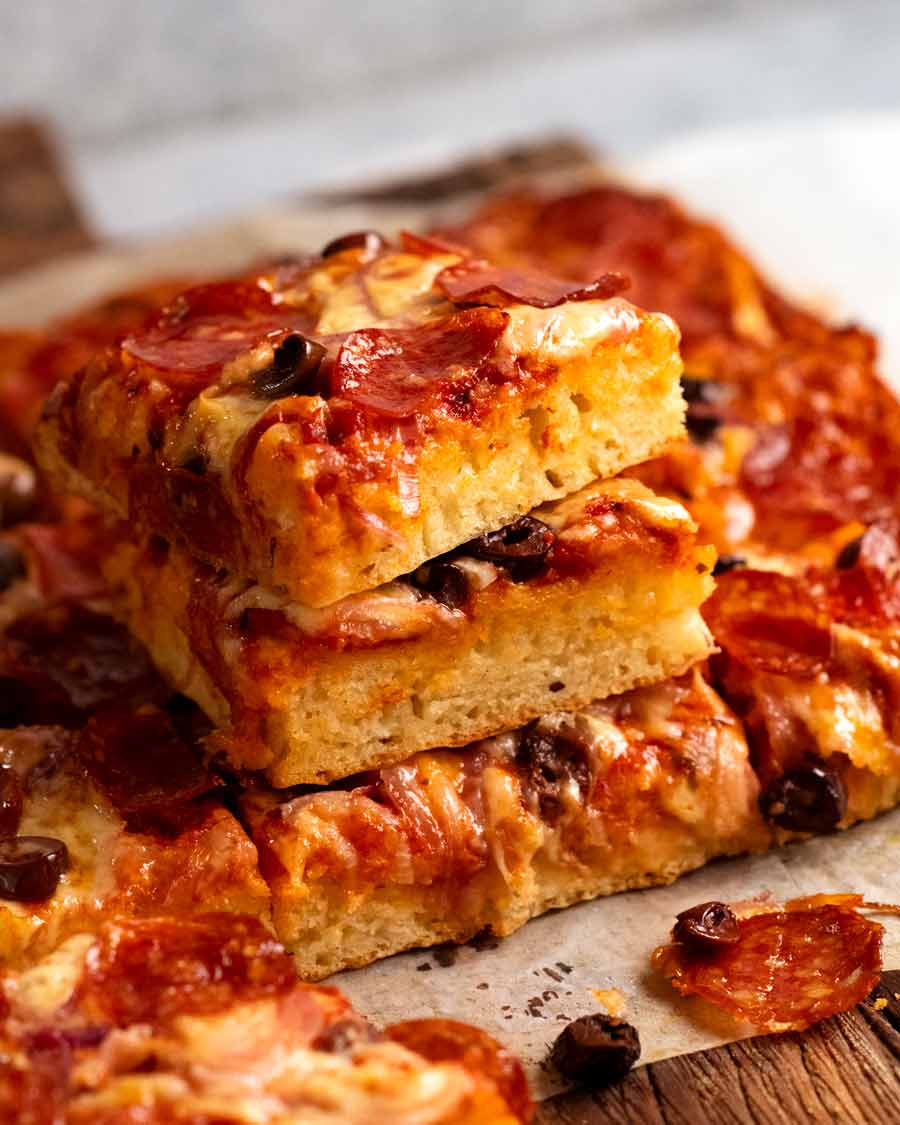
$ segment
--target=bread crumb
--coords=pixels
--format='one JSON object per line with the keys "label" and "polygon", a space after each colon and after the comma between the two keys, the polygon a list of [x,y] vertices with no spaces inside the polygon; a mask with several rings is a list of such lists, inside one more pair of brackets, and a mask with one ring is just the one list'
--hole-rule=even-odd
{"label": "bread crumb", "polygon": [[591,993],[607,1014],[615,1018],[620,1018],[626,1013],[626,997],[618,989],[592,989]]}
{"label": "bread crumb", "polygon": [[873,1006],[877,1010],[882,1010],[887,1007],[888,1000],[882,997],[875,1000]]}

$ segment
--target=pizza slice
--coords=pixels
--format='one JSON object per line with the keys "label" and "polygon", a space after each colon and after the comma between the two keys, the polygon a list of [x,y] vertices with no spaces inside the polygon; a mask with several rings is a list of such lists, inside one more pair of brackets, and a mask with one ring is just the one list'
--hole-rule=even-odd
{"label": "pizza slice", "polygon": [[712,661],[717,684],[743,719],[762,788],[760,806],[780,837],[832,831],[894,806],[900,798],[900,558],[896,524],[874,524],[861,533],[852,526],[830,541],[831,559],[794,567],[789,573],[738,566],[722,576],[706,611],[722,652]]}
{"label": "pizza slice", "polygon": [[605,276],[575,285],[532,271],[495,271],[444,246],[409,237],[398,249],[371,235],[344,239],[314,257],[188,290],[163,309],[153,327],[135,331],[101,354],[49,401],[36,436],[38,456],[59,490],[80,493],[139,532],[179,541],[202,562],[286,592],[299,605],[317,608],[380,585],[553,499],[649,457],[684,432],[677,331],[669,318],[641,311],[617,295],[623,279]]}
{"label": "pizza slice", "polygon": [[300,973],[311,980],[403,950],[445,941],[463,942],[486,928],[498,936],[507,935],[538,914],[591,897],[672,880],[716,856],[766,848],[770,835],[757,812],[758,789],[740,724],[696,670],[687,676],[614,698],[574,713],[560,712],[461,751],[434,751],[325,789],[305,789],[291,796],[264,789],[245,794],[241,812],[260,853],[261,867],[272,890],[275,926],[281,939],[295,955]]}
{"label": "pizza slice", "polygon": [[195,706],[172,694],[126,629],[112,619],[97,560],[106,547],[101,524],[93,514],[59,524],[20,525],[0,538],[0,559],[7,565],[0,588],[0,957],[8,964],[35,958],[72,931],[94,929],[112,913],[124,916],[228,909],[270,918],[269,892],[259,873],[255,848],[228,807],[228,791],[220,777],[204,765],[197,748],[209,725]]}
{"label": "pizza slice", "polygon": [[131,631],[142,640],[174,687],[198,702],[218,727],[208,744],[238,768],[265,769],[273,784],[321,783],[389,763],[436,746],[458,746],[526,722],[547,711],[582,706],[597,698],[684,671],[709,652],[708,632],[697,609],[712,587],[713,551],[697,544],[693,523],[679,504],[658,498],[635,481],[613,479],[546,506],[374,590],[315,611],[295,603],[288,596],[214,570],[160,539],[136,546],[125,531],[105,568]]}
{"label": "pizza slice", "polygon": [[21,1122],[65,1121],[70,1125],[110,1125],[139,1121],[144,1125],[196,1125],[199,1121],[234,1125],[368,1125],[377,1120],[399,1125],[514,1125],[532,1120],[532,1105],[520,1064],[490,1037],[467,1025],[436,1019],[399,1023],[380,1031],[360,1016],[337,990],[299,983],[291,959],[255,918],[214,913],[191,918],[108,919],[95,934],[75,934],[41,962],[18,973],[3,973],[0,1024],[0,1117]]}

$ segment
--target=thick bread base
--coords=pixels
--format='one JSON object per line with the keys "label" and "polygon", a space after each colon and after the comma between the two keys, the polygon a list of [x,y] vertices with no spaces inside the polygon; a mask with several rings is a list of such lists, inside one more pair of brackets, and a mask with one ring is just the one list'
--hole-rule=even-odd
{"label": "thick bread base", "polygon": [[[341,478],[334,487],[317,490],[310,483],[317,470],[295,428],[286,423],[271,427],[260,442],[239,488],[231,478],[230,460],[223,456],[204,486],[213,490],[235,522],[214,548],[205,549],[179,522],[179,508],[170,495],[163,519],[130,496],[136,469],[148,472],[166,494],[167,471],[147,452],[136,462],[125,461],[118,444],[135,411],[124,389],[113,380],[104,385],[104,397],[81,404],[81,423],[89,427],[74,452],[61,415],[46,416],[33,438],[38,460],[58,490],[81,494],[108,514],[129,522],[138,534],[179,539],[204,562],[253,578],[268,587],[283,587],[302,605],[321,607],[409,572],[426,561],[547,502],[571,494],[596,479],[605,479],[654,456],[683,434],[684,403],[680,388],[681,365],[674,326],[668,318],[629,310],[626,317],[635,319],[622,341],[599,340],[594,352],[560,359],[561,370],[551,384],[498,404],[483,422],[443,421],[417,448],[389,454],[386,475]],[[212,425],[219,443],[230,450],[247,424],[243,413],[224,411],[224,399],[211,399],[223,413]],[[141,432],[134,440],[142,449],[147,437]]]}
{"label": "thick bread base", "polygon": [[[644,833],[644,847],[617,861],[605,856],[601,867],[538,865],[524,891],[513,894],[495,884],[493,896],[489,889],[475,910],[449,907],[447,891],[436,887],[383,888],[364,896],[316,885],[305,900],[275,895],[274,919],[277,934],[293,953],[301,977],[315,981],[346,969],[358,968],[397,953],[447,942],[464,943],[486,928],[499,937],[508,936],[533,917],[586,900],[630,890],[666,884],[714,859],[746,853],[760,854],[777,846],[794,845],[810,838],[777,830],[770,833],[757,821],[729,839],[699,841],[686,830],[681,836],[675,831]],[[853,769],[843,775],[848,792],[848,812],[840,828],[845,829],[895,807],[900,799],[900,778]]]}
{"label": "thick bread base", "polygon": [[734,854],[742,848],[722,850],[704,848],[688,839],[656,867],[620,865],[617,870],[551,869],[536,872],[529,891],[501,904],[487,900],[479,912],[462,912],[448,907],[446,891],[418,887],[411,891],[396,887],[381,889],[355,904],[352,896],[325,895],[320,888],[307,904],[301,906],[279,902],[275,909],[275,926],[280,939],[294,954],[299,974],[305,979],[318,980],[344,969],[360,967],[392,954],[446,942],[463,943],[488,927],[495,936],[508,936],[532,918],[558,908],[628,890],[670,883],[686,872],[699,868],[717,855]]}
{"label": "thick bread base", "polygon": [[214,674],[195,652],[191,638],[190,583],[169,567],[146,575],[136,567],[116,566],[125,619],[175,688],[196,701],[220,729],[214,744],[239,768],[264,769],[273,785],[318,784],[404,759],[423,749],[462,745],[523,724],[547,712],[581,707],[592,701],[681,673],[711,651],[710,636],[697,609],[710,588],[709,573],[697,574],[698,553],[674,566],[637,564],[633,574],[602,575],[536,586],[509,584],[488,610],[451,629],[436,629],[420,638],[339,653],[321,646],[273,638],[247,668],[240,649],[232,649],[227,667],[220,661]]}

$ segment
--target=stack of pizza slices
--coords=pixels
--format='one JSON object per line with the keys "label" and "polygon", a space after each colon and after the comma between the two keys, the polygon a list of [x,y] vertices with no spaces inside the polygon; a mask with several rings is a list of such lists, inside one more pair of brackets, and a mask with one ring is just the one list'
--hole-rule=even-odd
{"label": "stack of pizza slices", "polygon": [[[139,1097],[172,1113],[230,1120],[297,1120],[316,1097],[341,1120],[512,1122],[530,1114],[517,1067],[474,1030],[432,1021],[379,1035],[327,991],[286,981],[284,946],[307,981],[415,946],[509,933],[541,911],[623,889],[668,881],[716,856],[752,851],[870,817],[900,797],[900,587],[897,540],[900,409],[874,373],[875,343],[859,329],[836,329],[783,300],[716,229],[692,219],[668,200],[603,185],[560,198],[525,195],[490,200],[460,226],[388,242],[369,231],[211,285],[160,284],[34,334],[0,336],[4,530],[0,550],[0,952],[23,971],[7,979],[5,1032],[19,1061],[4,1078],[6,1101],[75,1106],[87,1121]],[[433,1103],[366,1101],[395,1087],[400,1066],[418,1074]],[[237,1006],[261,1028],[256,1053],[223,1032]],[[244,1071],[269,1100],[240,1105],[233,1074]],[[345,1074],[371,1063],[377,1077],[354,1086]],[[210,1044],[222,1045],[227,1065],[210,1066]]]}

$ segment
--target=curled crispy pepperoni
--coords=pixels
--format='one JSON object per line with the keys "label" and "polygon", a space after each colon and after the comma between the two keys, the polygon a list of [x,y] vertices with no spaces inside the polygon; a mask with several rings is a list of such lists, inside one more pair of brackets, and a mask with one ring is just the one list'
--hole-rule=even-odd
{"label": "curled crispy pepperoni", "polygon": [[873,525],[857,540],[853,541],[844,548],[827,583],[829,604],[837,620],[863,628],[870,627],[879,628],[900,620],[900,547],[898,543],[898,525],[893,521]]}
{"label": "curled crispy pepperoni", "polygon": [[803,677],[814,676],[826,666],[831,650],[830,621],[826,606],[812,596],[804,580],[766,571],[742,569],[732,571],[720,577],[716,591],[703,608],[703,613],[718,643],[730,659],[760,672]]}
{"label": "curled crispy pepperoni", "polygon": [[[118,920],[105,926],[87,954],[76,997],[79,1008],[93,1022],[121,1027],[144,1022],[158,1028],[179,1015],[214,1013],[237,1003],[283,994],[297,985],[292,959],[256,918],[232,914],[213,914],[190,917]],[[319,1020],[311,1020],[310,1036],[320,1033]]]}
{"label": "curled crispy pepperoni", "polygon": [[259,285],[237,281],[210,284],[189,290],[176,299],[164,312],[155,325],[125,339],[122,345],[128,355],[164,373],[189,377],[210,373],[267,339],[277,339],[292,330],[302,328],[304,319],[296,310],[279,309],[268,292]]}
{"label": "curled crispy pepperoni", "polygon": [[865,998],[877,982],[880,974],[883,927],[858,913],[863,898],[855,895],[819,895],[790,901],[784,907],[753,913],[739,920],[739,941],[703,952],[675,941],[654,951],[653,964],[665,974],[680,993],[697,995],[764,1032],[777,1032],[804,1029],[825,1018],[848,1010]]}
{"label": "curled crispy pepperoni", "polygon": [[331,373],[331,393],[367,410],[395,419],[410,417],[424,405],[438,384],[451,391],[455,382],[493,371],[492,359],[506,324],[506,315],[499,310],[479,308],[464,311],[412,329],[365,329],[350,334],[343,343]]}
{"label": "curled crispy pepperoni", "polygon": [[492,1082],[513,1114],[523,1123],[532,1121],[534,1109],[524,1072],[519,1061],[486,1033],[469,1025],[445,1019],[420,1019],[389,1026],[385,1031],[389,1038],[434,1063],[449,1062],[460,1064],[473,1074],[482,1076]]}
{"label": "curled crispy pepperoni", "polygon": [[159,708],[146,706],[136,709],[125,707],[110,708],[92,717],[79,736],[77,750],[79,758],[94,782],[106,795],[122,816],[168,810],[209,792],[220,784],[180,736],[170,716]]}
{"label": "curled crispy pepperoni", "polygon": [[569,301],[602,300],[621,294],[628,286],[628,280],[619,273],[605,273],[589,283],[562,279],[534,270],[495,266],[483,261],[472,260],[447,267],[438,274],[435,284],[450,300],[459,305],[485,305],[501,307],[511,304],[524,304],[539,308],[555,307]]}

